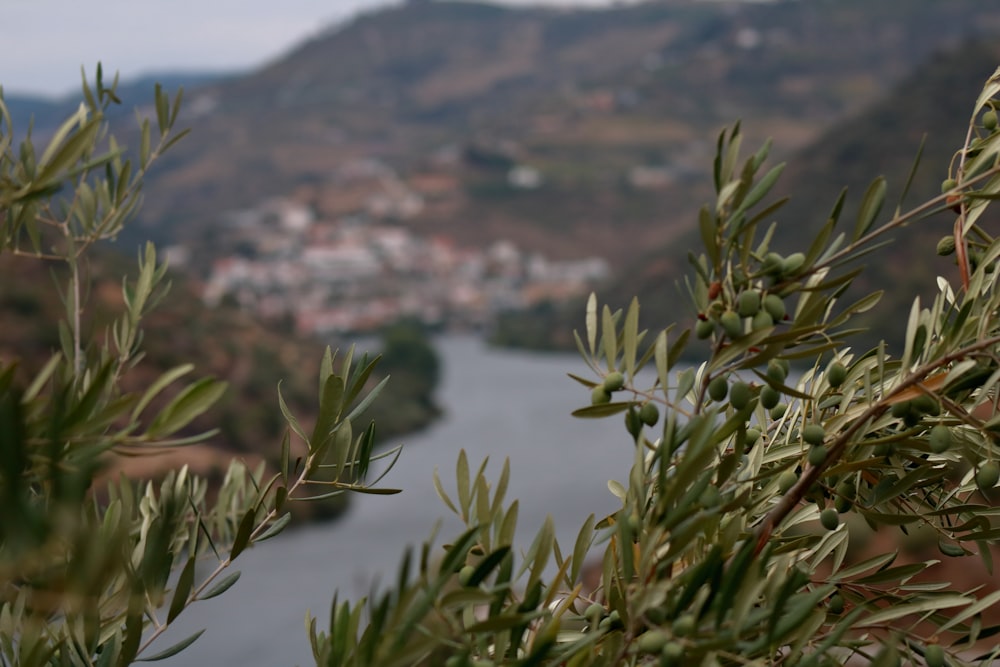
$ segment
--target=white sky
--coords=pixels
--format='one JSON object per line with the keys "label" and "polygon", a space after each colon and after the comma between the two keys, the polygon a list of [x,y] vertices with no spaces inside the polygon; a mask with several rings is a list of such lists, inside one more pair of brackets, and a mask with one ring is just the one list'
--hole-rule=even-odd
{"label": "white sky", "polygon": [[[123,79],[146,73],[170,70],[229,70],[254,68],[280,55],[300,41],[358,12],[393,3],[387,0],[0,0],[0,85],[9,92],[55,95],[73,93],[79,85],[81,64],[91,77],[97,62],[101,60],[105,73],[120,72]],[[605,5],[610,0],[498,0],[506,4]]]}

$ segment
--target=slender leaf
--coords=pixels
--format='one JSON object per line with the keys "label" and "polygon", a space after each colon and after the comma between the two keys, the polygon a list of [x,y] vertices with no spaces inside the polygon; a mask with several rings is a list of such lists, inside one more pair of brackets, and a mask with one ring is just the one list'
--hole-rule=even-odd
{"label": "slender leaf", "polygon": [[152,662],[166,659],[178,654],[194,643],[205,631],[204,629],[198,631],[168,648],[152,656],[144,658],[139,658],[137,662]]}

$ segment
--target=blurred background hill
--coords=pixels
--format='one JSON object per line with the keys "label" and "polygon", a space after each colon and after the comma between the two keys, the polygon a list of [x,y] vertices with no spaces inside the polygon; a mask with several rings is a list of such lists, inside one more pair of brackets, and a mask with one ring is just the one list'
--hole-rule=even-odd
{"label": "blurred background hill", "polygon": [[[638,294],[649,326],[693,315],[675,283],[685,273],[697,208],[711,196],[711,160],[719,130],[740,119],[748,149],[773,138],[772,162],[789,162],[778,190],[793,197],[779,213],[779,245],[790,247],[821,224],[841,187],[850,185],[846,219],[872,177],[887,176],[893,204],[925,136],[923,160],[907,202],[936,194],[951,155],[961,144],[970,101],[1000,60],[1000,5],[971,0],[889,2],[841,0],[751,2],[660,0],[608,7],[518,7],[468,2],[413,0],[361,13],[311,37],[279,59],[248,73],[171,72],[121,85],[113,124],[126,143],[136,145],[133,112],[147,113],[153,80],[186,89],[181,125],[194,130],[153,170],[139,221],[109,251],[132,255],[137,244],[151,238],[167,251],[181,295],[152,325],[150,359],[165,368],[172,358],[198,359],[202,370],[235,380],[238,394],[223,417],[226,449],[243,452],[274,444],[274,382],[282,375],[304,402],[323,340],[381,333],[400,318],[430,330],[475,330],[504,345],[566,347],[583,314],[579,299],[592,289],[619,306]],[[888,288],[878,321],[900,321],[909,300],[893,296],[933,286],[933,275],[954,270],[931,249],[952,223],[944,216],[874,257],[863,289]],[[56,311],[14,267],[0,289],[4,350],[34,358],[55,343],[37,329],[38,315]],[[73,101],[6,94],[16,129],[44,139],[75,106]],[[386,411],[384,433],[406,431],[434,419],[433,386],[414,376]],[[873,337],[889,335],[873,321]],[[108,255],[106,268],[125,266]]]}

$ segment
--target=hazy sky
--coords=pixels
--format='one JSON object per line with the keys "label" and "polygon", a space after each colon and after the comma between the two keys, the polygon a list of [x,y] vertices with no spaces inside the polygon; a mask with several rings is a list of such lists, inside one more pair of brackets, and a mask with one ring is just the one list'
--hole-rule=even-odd
{"label": "hazy sky", "polygon": [[[123,78],[156,71],[184,69],[221,70],[248,68],[267,62],[327,26],[361,11],[391,4],[392,0],[153,0],[0,0],[0,84],[9,92],[52,94],[74,93],[79,82],[79,68],[83,64],[91,75],[97,62],[102,61],[105,72],[119,71]],[[498,0],[506,4],[603,5],[609,0]]]}

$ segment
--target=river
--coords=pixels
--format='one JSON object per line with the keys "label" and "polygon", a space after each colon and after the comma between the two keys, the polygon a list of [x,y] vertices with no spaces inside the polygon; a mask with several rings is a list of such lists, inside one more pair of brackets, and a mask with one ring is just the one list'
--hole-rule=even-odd
{"label": "river", "polygon": [[[436,522],[449,513],[432,488],[432,472],[438,467],[444,487],[454,495],[455,464],[460,449],[464,448],[474,469],[489,456],[488,477],[496,480],[505,457],[510,459],[511,476],[507,500],[520,499],[518,541],[525,549],[548,513],[554,518],[563,552],[570,552],[579,528],[591,512],[601,517],[615,510],[618,501],[607,489],[608,479],[626,480],[634,449],[619,416],[594,421],[572,418],[569,412],[588,403],[590,392],[566,376],[567,371],[586,376],[589,371],[577,354],[540,354],[492,349],[473,338],[447,337],[436,342],[444,367],[438,399],[446,415],[426,431],[400,439],[404,447],[398,463],[382,483],[404,491],[394,496],[356,495],[346,516],[337,522],[293,529],[242,554],[234,565],[244,573],[240,581],[222,597],[192,605],[150,651],[150,655],[199,629],[208,629],[191,647],[161,664],[177,667],[214,667],[218,666],[271,667],[314,664],[303,622],[308,609],[325,628],[333,593],[355,600],[369,592],[374,581],[392,581],[406,545],[418,545],[429,537]],[[460,524],[445,521],[437,545],[457,534]]]}

